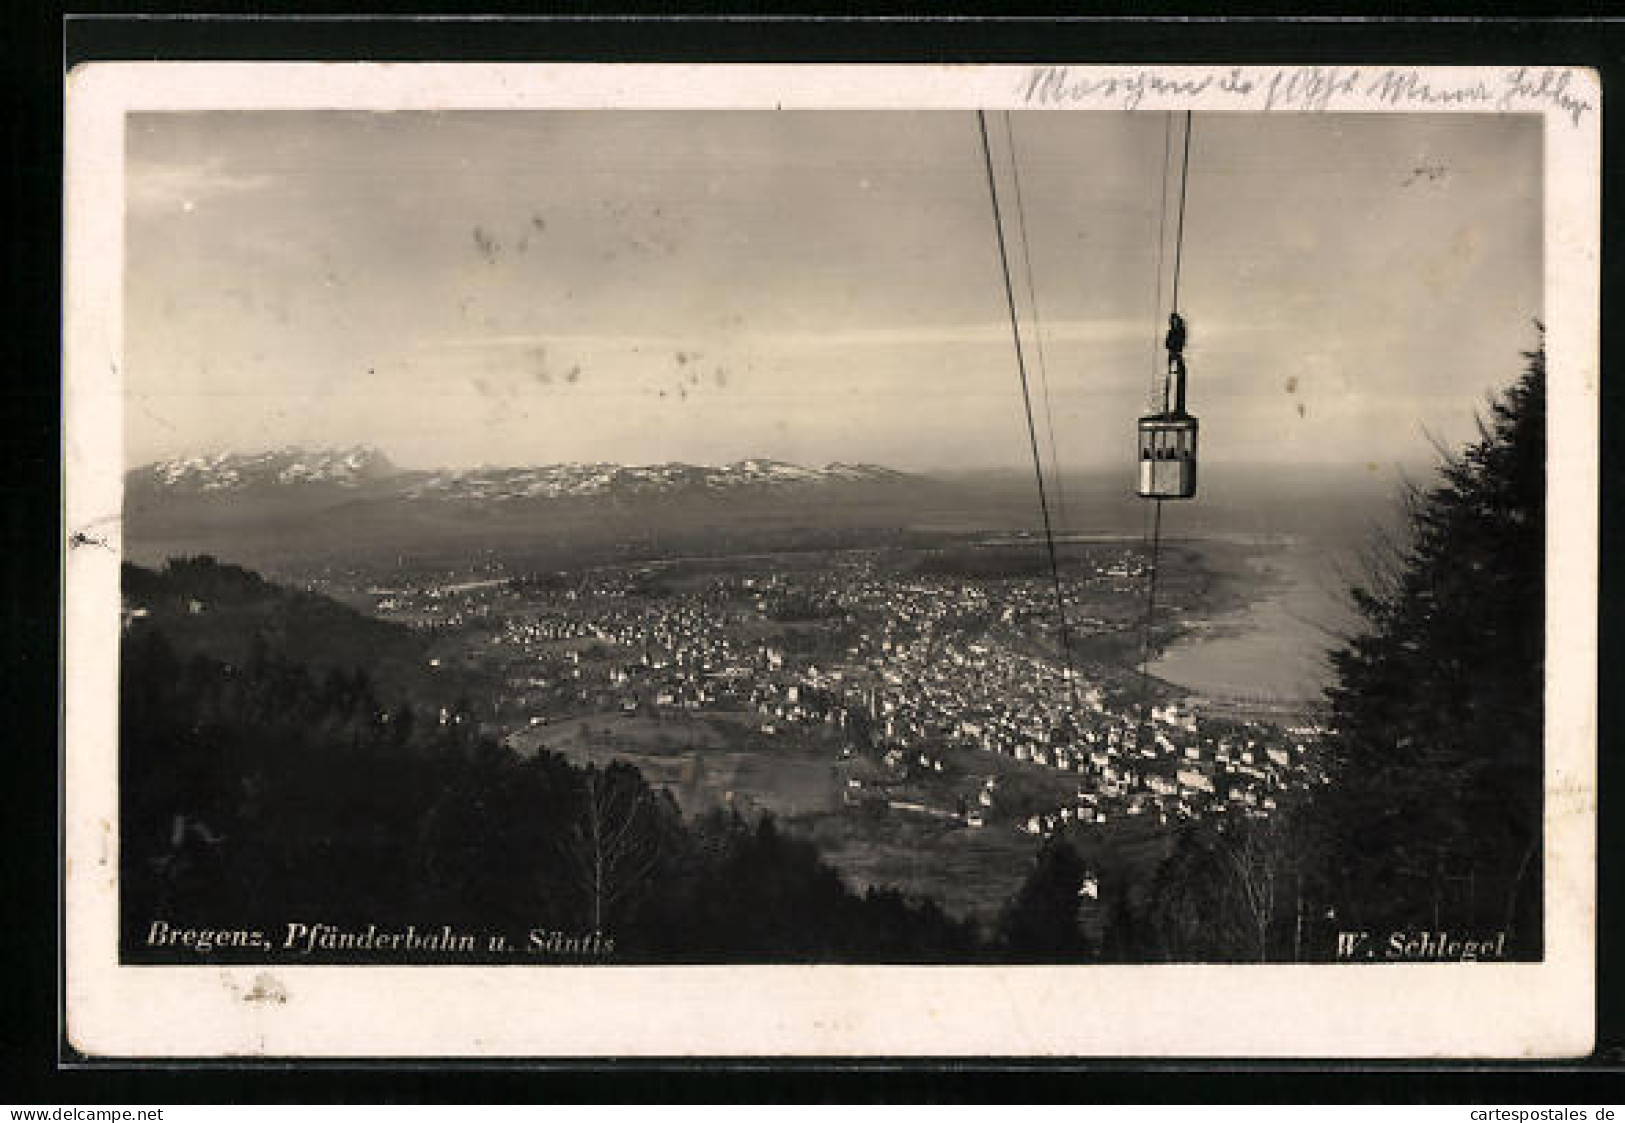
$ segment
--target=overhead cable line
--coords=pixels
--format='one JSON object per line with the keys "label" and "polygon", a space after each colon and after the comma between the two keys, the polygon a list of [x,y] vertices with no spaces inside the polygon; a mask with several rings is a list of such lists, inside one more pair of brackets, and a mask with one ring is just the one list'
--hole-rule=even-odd
{"label": "overhead cable line", "polygon": [[1051,479],[1055,494],[1056,520],[1064,532],[1069,525],[1066,509],[1065,492],[1054,429],[1054,414],[1047,371],[1041,314],[1034,281],[1032,258],[1028,238],[1017,151],[1010,111],[1005,111],[1004,116],[1019,232],[1029,306],[1031,310],[1032,330],[1042,393],[1051,467]]}
{"label": "overhead cable line", "polygon": [[[1167,364],[1159,361],[1159,347],[1162,330],[1159,320],[1163,299],[1166,259],[1172,138],[1172,113],[1164,115],[1163,153],[1154,291],[1151,346],[1148,354],[1151,374],[1147,400],[1148,408],[1154,409],[1167,410]],[[1142,542],[1153,543],[1153,520],[1155,516],[1160,537],[1161,500],[1146,507],[1142,524]],[[1145,677],[1150,641],[1149,627],[1151,614],[1148,606],[1143,629],[1140,668],[1142,690],[1141,709],[1144,710]]]}
{"label": "overhead cable line", "polygon": [[1040,449],[1035,423],[1019,319],[1012,280],[1001,209],[984,111],[978,109],[977,117],[1003,279],[1023,400],[1028,435],[1032,453],[1039,501],[1058,616],[1059,633],[1065,661],[1066,678],[1072,693],[1076,694],[1076,683],[1065,600],[1061,580]]}
{"label": "overhead cable line", "polygon": [[1152,336],[1150,354],[1151,381],[1147,399],[1149,407],[1154,408],[1159,390],[1166,386],[1166,364],[1158,362],[1158,349],[1162,330],[1158,321],[1162,305],[1165,270],[1168,215],[1169,208],[1168,191],[1170,178],[1172,135],[1171,114],[1165,114],[1164,121],[1163,155],[1155,282],[1155,295],[1152,320]]}
{"label": "overhead cable line", "polygon": [[1171,299],[1171,311],[1179,312],[1179,292],[1186,207],[1191,136],[1192,112],[1187,109],[1184,135],[1178,215],[1175,240],[1175,252]]}

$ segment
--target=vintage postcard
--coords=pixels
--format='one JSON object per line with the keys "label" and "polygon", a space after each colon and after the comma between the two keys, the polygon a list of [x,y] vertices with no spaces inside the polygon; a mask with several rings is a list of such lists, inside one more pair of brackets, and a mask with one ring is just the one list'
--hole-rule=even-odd
{"label": "vintage postcard", "polygon": [[64,942],[68,1042],[83,1057],[1113,1056],[1569,1057],[1593,1048],[1600,83],[1584,68],[152,64],[89,64],[66,75]]}

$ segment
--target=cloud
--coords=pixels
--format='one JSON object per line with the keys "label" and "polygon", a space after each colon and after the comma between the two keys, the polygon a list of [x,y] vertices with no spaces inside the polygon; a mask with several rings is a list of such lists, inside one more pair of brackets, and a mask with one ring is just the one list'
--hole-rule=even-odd
{"label": "cloud", "polygon": [[[589,352],[669,349],[687,359],[722,342],[761,351],[788,351],[969,345],[980,346],[1006,346],[1012,341],[1009,320],[982,323],[909,325],[901,327],[871,327],[816,331],[732,331],[718,337],[600,333],[537,333],[438,338],[424,342],[423,348],[436,351],[518,351],[555,346]],[[1156,326],[1140,319],[1044,321],[1040,327],[1045,343],[1137,343],[1149,338]],[[1023,321],[1023,337],[1030,337],[1032,325]]]}
{"label": "cloud", "polygon": [[554,347],[604,351],[687,347],[692,342],[688,337],[672,335],[645,335],[609,333],[525,333],[521,334],[495,334],[475,336],[440,337],[423,340],[418,346],[423,351],[461,353],[533,351]]}
{"label": "cloud", "polygon": [[189,210],[199,203],[220,197],[262,190],[274,183],[274,177],[262,174],[226,171],[217,160],[195,165],[152,164],[133,161],[128,164],[126,186],[128,203],[131,208],[153,211]]}
{"label": "cloud", "polygon": [[[748,338],[765,347],[775,346],[795,350],[817,350],[878,347],[970,345],[1008,345],[1012,339],[1009,320],[981,323],[912,325],[896,328],[863,328],[825,331],[752,333]],[[1060,343],[1101,343],[1137,340],[1146,337],[1149,327],[1143,322],[1124,319],[1043,321],[1040,326],[1044,341]],[[1024,321],[1023,332],[1029,333],[1033,325]]]}

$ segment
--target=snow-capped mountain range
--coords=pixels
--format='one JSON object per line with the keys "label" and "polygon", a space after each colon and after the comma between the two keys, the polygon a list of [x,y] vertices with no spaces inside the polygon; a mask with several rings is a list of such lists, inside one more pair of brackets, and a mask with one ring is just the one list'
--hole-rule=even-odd
{"label": "snow-capped mountain range", "polygon": [[833,463],[817,469],[769,459],[749,459],[714,467],[677,463],[631,466],[606,463],[568,463],[523,467],[430,470],[401,470],[378,448],[359,446],[340,450],[282,449],[252,454],[228,453],[171,458],[132,470],[126,480],[133,491],[203,497],[322,490],[419,500],[474,501],[577,498],[723,492],[905,481],[914,477],[878,465]]}
{"label": "snow-capped mountain range", "polygon": [[869,465],[832,464],[822,468],[809,468],[772,460],[754,459],[713,467],[675,463],[635,466],[600,463],[578,464],[572,463],[520,468],[486,468],[462,471],[431,473],[410,485],[403,493],[413,498],[493,499],[591,497],[609,495],[659,494],[680,491],[727,491],[741,488],[804,487],[835,482],[863,482],[901,478],[899,473]]}
{"label": "snow-capped mountain range", "polygon": [[130,473],[131,481],[178,492],[230,492],[265,486],[326,484],[354,488],[367,482],[392,477],[400,472],[381,451],[368,445],[339,450],[311,450],[288,448],[252,454],[221,452],[216,454],[177,457],[149,464]]}

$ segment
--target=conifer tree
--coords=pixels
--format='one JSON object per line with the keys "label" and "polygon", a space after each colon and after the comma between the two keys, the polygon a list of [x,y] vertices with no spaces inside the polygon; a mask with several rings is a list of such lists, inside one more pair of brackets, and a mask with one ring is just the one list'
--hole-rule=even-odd
{"label": "conifer tree", "polygon": [[1508,946],[1524,956],[1538,956],[1542,820],[1545,545],[1545,361],[1543,348],[1527,355],[1524,373],[1480,418],[1478,439],[1460,453],[1444,454],[1433,486],[1409,488],[1401,531],[1369,565],[1365,583],[1352,591],[1364,630],[1332,655],[1336,683],[1329,691],[1336,782],[1320,802],[1335,840],[1327,884],[1340,887],[1345,922],[1462,930],[1470,926],[1508,929]]}
{"label": "conifer tree", "polygon": [[1085,868],[1075,849],[1067,842],[1057,839],[1045,843],[1038,853],[1028,876],[1001,916],[1000,933],[1004,945],[1014,958],[1042,961],[1065,961],[1086,957],[1087,947],[1079,923],[1079,893],[1085,877]]}

